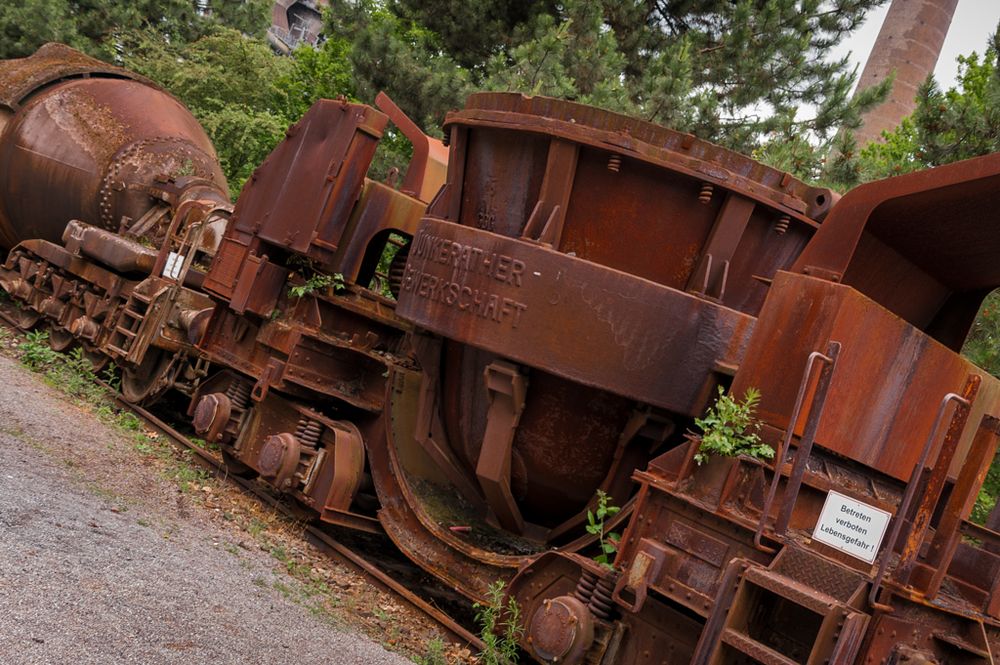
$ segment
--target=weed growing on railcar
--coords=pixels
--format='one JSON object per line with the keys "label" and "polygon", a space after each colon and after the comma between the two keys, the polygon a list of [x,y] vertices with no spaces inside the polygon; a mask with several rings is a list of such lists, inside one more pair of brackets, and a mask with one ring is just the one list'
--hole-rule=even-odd
{"label": "weed growing on railcar", "polygon": [[597,536],[600,549],[600,553],[594,557],[595,561],[610,570],[615,569],[612,563],[614,555],[618,549],[620,538],[620,534],[613,532],[606,532],[605,527],[606,520],[620,512],[620,507],[613,505],[608,494],[602,490],[597,490],[597,505],[595,511],[587,510],[587,522],[586,531],[590,534]]}
{"label": "weed growing on railcar", "polygon": [[475,603],[476,623],[481,627],[481,638],[485,646],[478,656],[478,662],[482,665],[502,665],[518,662],[518,642],[524,631],[521,621],[520,607],[514,598],[510,597],[504,602],[506,584],[499,579],[488,587],[486,603]]}
{"label": "weed growing on railcar", "polygon": [[744,455],[759,459],[772,459],[775,453],[774,449],[761,441],[759,435],[760,423],[753,417],[761,396],[756,388],[748,388],[742,400],[737,401],[720,386],[716,402],[708,410],[703,418],[695,419],[694,423],[702,431],[700,448],[694,459],[701,465],[713,455],[732,457]]}
{"label": "weed growing on railcar", "polygon": [[289,295],[293,297],[300,298],[311,293],[325,289],[329,287],[333,287],[334,291],[339,293],[345,289],[345,283],[343,275],[339,273],[329,274],[324,274],[316,273],[309,277],[303,284],[290,286],[289,289]]}

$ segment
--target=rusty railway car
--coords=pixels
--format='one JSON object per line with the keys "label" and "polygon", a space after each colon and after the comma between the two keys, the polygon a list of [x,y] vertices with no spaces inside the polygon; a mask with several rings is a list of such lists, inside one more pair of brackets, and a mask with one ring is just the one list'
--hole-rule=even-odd
{"label": "rusty railway car", "polygon": [[[958,355],[983,298],[1000,284],[1000,154],[858,187],[843,197],[683,133],[583,105],[515,94],[479,93],[445,120],[447,145],[427,137],[383,96],[379,108],[328,99],[316,103],[255,172],[233,208],[205,134],[173,98],[133,75],[51,44],[31,58],[0,64],[0,237],[8,252],[0,283],[19,307],[12,318],[23,327],[46,325],[57,348],[80,344],[97,362],[109,357],[124,368],[123,391],[131,401],[151,401],[171,387],[187,394],[194,428],[221,448],[233,472],[258,476],[328,524],[387,534],[406,555],[433,575],[476,601],[499,578],[524,612],[524,652],[539,662],[705,664],[992,663],[1000,648],[1000,514],[981,527],[968,519],[1000,436],[1000,382]],[[715,457],[698,465],[701,440],[690,431],[723,387],[738,395],[757,387],[763,439],[777,450],[775,458]],[[390,120],[412,141],[415,155],[398,187],[366,177],[379,141]],[[599,491],[624,508],[606,526],[624,532],[613,566],[594,562],[595,537],[583,528]],[[136,116],[153,98],[164,112]]]}

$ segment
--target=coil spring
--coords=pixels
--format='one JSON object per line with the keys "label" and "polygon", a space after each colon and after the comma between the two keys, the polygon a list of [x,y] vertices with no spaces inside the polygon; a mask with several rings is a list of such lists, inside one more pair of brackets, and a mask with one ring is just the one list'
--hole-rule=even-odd
{"label": "coil spring", "polygon": [[698,198],[699,202],[707,205],[711,200],[713,195],[714,189],[714,185],[706,182],[707,183],[702,183],[700,191]]}
{"label": "coil spring", "polygon": [[301,415],[297,425],[295,436],[301,444],[315,448],[317,445],[323,428],[322,424],[315,420]]}
{"label": "coil spring", "polygon": [[394,298],[398,298],[400,293],[405,272],[406,263],[410,249],[410,244],[408,243],[399,248],[390,263],[388,271],[388,284],[390,292]]}
{"label": "coil spring", "polygon": [[782,215],[775,223],[773,228],[774,232],[780,235],[785,233],[788,229],[790,224],[790,217],[786,215]]}
{"label": "coil spring", "polygon": [[605,576],[598,581],[594,589],[593,594],[587,607],[595,617],[605,620],[610,620],[614,609],[613,594],[615,580],[609,576]]}
{"label": "coil spring", "polygon": [[608,162],[607,166],[608,170],[616,173],[620,172],[622,160],[621,156],[617,154],[612,154]]}
{"label": "coil spring", "polygon": [[232,406],[245,410],[249,403],[252,387],[247,381],[236,380],[231,383],[228,388],[226,393],[231,402]]}
{"label": "coil spring", "polygon": [[593,573],[587,570],[583,570],[573,595],[585,605],[589,605],[591,601],[597,582],[597,576]]}

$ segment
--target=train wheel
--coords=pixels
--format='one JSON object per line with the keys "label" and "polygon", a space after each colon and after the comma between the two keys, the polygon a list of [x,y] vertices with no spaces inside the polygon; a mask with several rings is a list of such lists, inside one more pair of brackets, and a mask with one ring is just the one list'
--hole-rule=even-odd
{"label": "train wheel", "polygon": [[13,313],[13,320],[15,325],[21,330],[25,332],[31,331],[38,323],[41,317],[39,313],[25,307],[21,308],[17,308]]}
{"label": "train wheel", "polygon": [[122,373],[121,388],[122,396],[129,402],[136,404],[148,404],[153,402],[173,385],[179,364],[173,362],[173,356],[161,350],[150,349],[139,366],[135,368],[123,368]]}
{"label": "train wheel", "polygon": [[86,344],[82,346],[83,352],[83,356],[90,362],[92,369],[95,374],[99,374],[105,370],[110,364],[110,358],[106,355],[98,350]]}
{"label": "train wheel", "polygon": [[60,352],[68,352],[77,342],[73,335],[66,330],[53,325],[49,330],[49,335],[48,339],[50,347],[55,351]]}
{"label": "train wheel", "polygon": [[251,467],[242,462],[233,455],[223,450],[222,455],[225,467],[225,471],[230,475],[246,479],[251,479],[257,477],[258,473]]}

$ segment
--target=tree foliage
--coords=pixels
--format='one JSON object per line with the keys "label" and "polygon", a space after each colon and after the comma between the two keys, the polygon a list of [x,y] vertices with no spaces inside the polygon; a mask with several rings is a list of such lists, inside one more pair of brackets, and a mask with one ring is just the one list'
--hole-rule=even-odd
{"label": "tree foliage", "polygon": [[959,69],[956,86],[944,92],[931,75],[919,88],[915,112],[891,132],[883,132],[882,141],[870,143],[859,150],[852,137],[846,134],[840,140],[838,158],[831,163],[830,180],[844,190],[864,181],[892,176],[986,154],[1000,150],[1000,27],[997,32],[992,35],[982,58],[976,52],[958,57]]}
{"label": "tree foliage", "polygon": [[[857,127],[861,112],[883,97],[888,87],[879,86],[852,100],[850,93],[856,74],[844,59],[832,59],[830,49],[861,23],[866,13],[886,0],[687,0],[667,3],[644,0],[564,0],[559,3],[527,3],[514,0],[473,0],[457,10],[455,0],[359,0],[337,0],[328,14],[327,32],[351,41],[351,60],[358,92],[363,99],[376,87],[386,90],[425,127],[432,127],[472,89],[499,89],[557,96],[628,112],[749,153],[780,133],[808,134],[823,141],[842,125]],[[799,109],[807,106],[814,111],[801,118]]]}
{"label": "tree foliage", "polygon": [[120,36],[122,64],[158,83],[178,97],[197,117],[213,141],[234,195],[238,193],[247,178],[281,139],[289,126],[300,118],[315,100],[352,94],[351,75],[344,57],[347,46],[342,40],[329,39],[319,47],[301,46],[290,58],[276,55],[266,43],[230,28],[216,27],[195,42],[172,44],[158,34],[143,31]]}
{"label": "tree foliage", "polygon": [[[856,126],[862,111],[885,92],[880,87],[853,101],[848,93],[856,75],[844,60],[831,58],[831,48],[859,24],[867,12],[887,0],[683,0],[667,3],[650,0],[571,0],[532,2],[521,0],[333,0],[325,18],[325,41],[318,47],[299,48],[288,62],[270,53],[262,37],[268,21],[269,0],[136,0],[28,0],[0,5],[0,57],[24,57],[45,41],[58,40],[138,70],[180,97],[207,127],[236,190],[283,132],[316,98],[344,95],[369,103],[383,89],[427,132],[437,134],[446,111],[461,106],[469,93],[481,89],[517,91],[561,97],[629,113],[707,138],[743,152],[758,150],[777,161],[787,161],[795,172],[814,168],[802,146],[826,141],[840,125]],[[390,157],[379,164],[398,164],[407,149],[397,140],[389,140]]]}
{"label": "tree foliage", "polygon": [[255,37],[263,37],[269,22],[270,0],[133,0],[129,2],[118,0],[21,0],[0,3],[0,58],[15,58],[29,55],[45,42],[58,41],[71,45],[97,57],[113,58],[120,50],[119,38],[124,32],[147,31],[175,44],[195,41],[220,26],[226,26]]}

